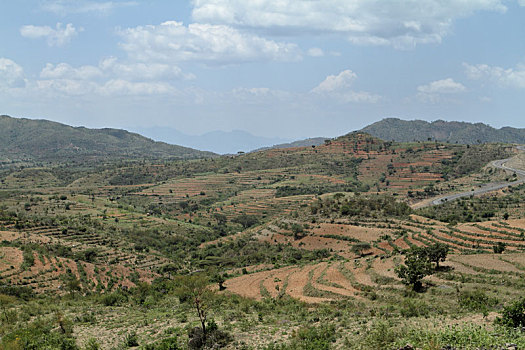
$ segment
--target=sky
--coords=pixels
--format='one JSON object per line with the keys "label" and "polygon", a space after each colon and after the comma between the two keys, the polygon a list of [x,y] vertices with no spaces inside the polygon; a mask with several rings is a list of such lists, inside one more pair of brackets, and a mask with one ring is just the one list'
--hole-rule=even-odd
{"label": "sky", "polygon": [[201,134],[215,130],[244,130],[259,136],[295,139],[318,136],[333,137],[358,129],[386,117],[431,120],[443,119],[486,123],[495,127],[509,126],[525,128],[525,0],[145,0],[139,1],[121,0],[0,0],[0,113],[18,117],[48,119],[76,126],[134,129],[156,127],[172,128],[188,134]]}

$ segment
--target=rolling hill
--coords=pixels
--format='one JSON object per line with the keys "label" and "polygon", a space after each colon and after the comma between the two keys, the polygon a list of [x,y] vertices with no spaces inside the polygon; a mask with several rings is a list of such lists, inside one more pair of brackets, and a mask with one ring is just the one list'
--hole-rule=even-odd
{"label": "rolling hill", "polygon": [[201,158],[215,156],[210,152],[204,152],[189,148],[154,141],[140,135],[123,130],[106,128],[102,129],[91,129],[83,127],[73,127],[55,122],[44,120],[35,120],[20,118],[13,118],[2,114],[0,118],[0,161],[44,161],[48,162],[68,160],[97,160],[104,159],[157,158],[184,159]]}
{"label": "rolling hill", "polygon": [[440,120],[429,122],[421,120],[415,120],[409,121],[396,118],[387,118],[365,127],[362,131],[384,140],[391,140],[399,142],[420,141],[426,141],[429,139],[440,141],[465,144],[498,142],[507,143],[525,143],[525,129],[521,129],[509,127],[504,127],[500,129],[496,129],[483,123],[451,122]]}

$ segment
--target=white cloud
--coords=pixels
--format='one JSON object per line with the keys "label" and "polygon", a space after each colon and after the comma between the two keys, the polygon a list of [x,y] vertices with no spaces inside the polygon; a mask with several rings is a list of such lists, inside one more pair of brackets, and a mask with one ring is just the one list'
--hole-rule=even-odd
{"label": "white cloud", "polygon": [[9,59],[5,58],[0,58],[0,88],[23,88],[26,83],[24,76],[23,68],[13,61]]}
{"label": "white cloud", "polygon": [[345,70],[336,75],[329,75],[317,86],[310,91],[319,96],[332,98],[343,103],[377,103],[381,98],[380,96],[368,92],[360,91],[354,91],[350,88],[353,82],[357,79],[357,75],[352,70]]}
{"label": "white cloud", "polygon": [[151,63],[120,63],[117,58],[112,57],[102,60],[98,66],[93,66],[89,65],[76,68],[66,63],[62,63],[55,65],[48,63],[40,73],[40,77],[44,79],[60,79],[83,80],[95,80],[101,78],[105,78],[124,79],[132,81],[165,81],[183,79],[191,79],[195,77],[191,74],[183,73],[179,67],[167,64]]}
{"label": "white cloud", "polygon": [[175,80],[194,78],[192,74],[183,73],[179,67],[167,64],[145,63],[120,63],[117,58],[111,57],[101,61],[98,66],[88,66],[73,67],[65,62],[55,65],[48,63],[40,73],[40,78],[37,82],[38,89],[52,91],[69,95],[96,94],[105,96],[116,95],[139,95],[170,94],[176,91],[170,83]]}
{"label": "white cloud", "polygon": [[312,57],[322,57],[324,56],[324,52],[321,48],[313,47],[315,48],[310,48],[308,51],[308,55]]}
{"label": "white cloud", "polygon": [[467,1],[447,0],[417,0],[395,1],[371,0],[311,0],[307,1],[287,0],[260,0],[256,1],[236,0],[193,0],[194,8],[192,14],[195,20],[202,23],[223,24],[241,28],[250,28],[256,30],[264,30],[276,35],[329,34],[338,33],[357,44],[390,45],[399,48],[407,48],[426,43],[439,43],[450,31],[454,20],[471,15],[477,11],[507,11],[503,0],[471,0]]}
{"label": "white cloud", "polygon": [[99,88],[98,84],[94,82],[85,81],[81,80],[65,79],[51,79],[47,80],[36,80],[33,93],[43,93],[49,96],[53,96],[57,94],[61,95],[76,96],[84,96],[90,94],[96,93]]}
{"label": "white cloud", "polygon": [[423,102],[428,103],[437,103],[445,101],[451,102],[454,100],[450,97],[463,92],[467,90],[463,84],[456,82],[451,78],[447,78],[442,80],[434,81],[428,84],[419,86],[417,88],[418,94],[417,92],[416,98]]}
{"label": "white cloud", "polygon": [[98,92],[103,95],[109,96],[120,95],[155,95],[174,94],[177,90],[167,82],[132,82],[120,79],[115,80],[111,80],[100,87]]}
{"label": "white cloud", "polygon": [[422,85],[417,88],[418,92],[426,94],[453,94],[462,92],[466,91],[465,86],[460,83],[456,82],[451,78],[440,80],[432,82],[426,85]]}
{"label": "white cloud", "polygon": [[471,79],[476,80],[487,80],[495,83],[501,86],[520,88],[525,88],[525,65],[519,65],[515,68],[510,68],[506,69],[498,66],[491,66],[484,64],[472,65],[464,63],[463,65],[467,76]]}
{"label": "white cloud", "polygon": [[102,77],[104,74],[100,68],[93,66],[82,66],[78,68],[75,68],[66,63],[62,63],[55,65],[48,63],[43,69],[40,74],[40,77],[46,79],[60,79],[83,80],[90,80]]}
{"label": "white cloud", "polygon": [[317,93],[327,93],[339,90],[348,88],[351,84],[357,77],[355,73],[350,70],[345,70],[337,75],[331,75],[327,76],[325,80],[312,90],[312,92]]}
{"label": "white cloud", "polygon": [[74,14],[97,13],[102,15],[106,15],[118,8],[138,5],[138,2],[134,1],[99,1],[77,0],[48,0],[41,5],[43,10],[64,16],[70,14]]}
{"label": "white cloud", "polygon": [[56,23],[56,30],[48,26],[40,26],[28,25],[22,26],[20,30],[20,34],[24,37],[34,39],[45,38],[49,46],[62,46],[70,42],[72,38],[78,35],[78,32],[82,31],[82,27],[78,30],[69,22],[64,28],[61,23]]}
{"label": "white cloud", "polygon": [[153,60],[168,62],[193,61],[205,62],[209,64],[228,64],[246,62],[270,60],[281,61],[294,61],[300,59],[301,54],[296,44],[277,42],[254,35],[243,33],[229,26],[194,23],[186,26],[179,22],[170,21],[157,25],[140,26],[119,31],[119,33],[123,39],[121,46],[129,55],[133,59],[141,61],[149,61]]}

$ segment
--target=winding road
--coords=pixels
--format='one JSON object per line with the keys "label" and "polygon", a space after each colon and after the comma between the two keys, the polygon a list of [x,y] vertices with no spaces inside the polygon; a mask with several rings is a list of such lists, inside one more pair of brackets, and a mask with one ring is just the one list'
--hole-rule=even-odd
{"label": "winding road", "polygon": [[[524,183],[525,181],[525,170],[512,168],[507,166],[506,164],[511,158],[500,160],[491,161],[491,165],[497,168],[507,171],[513,172],[517,175],[518,179],[516,181],[510,182],[489,183],[481,186],[470,191],[453,194],[445,195],[437,198],[431,201],[428,206],[443,204],[442,203],[455,200],[460,198],[474,196],[484,194],[493,191]],[[517,150],[525,151],[525,146],[517,146]]]}

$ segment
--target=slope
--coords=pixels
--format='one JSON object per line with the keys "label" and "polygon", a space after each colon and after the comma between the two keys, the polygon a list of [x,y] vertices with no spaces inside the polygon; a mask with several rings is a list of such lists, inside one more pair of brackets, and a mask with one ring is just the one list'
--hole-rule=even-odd
{"label": "slope", "polygon": [[465,144],[498,142],[505,143],[525,143],[525,129],[521,129],[509,127],[504,127],[500,129],[496,129],[483,123],[451,122],[440,120],[429,122],[421,120],[415,120],[409,121],[396,118],[387,118],[365,127],[362,131],[384,140],[391,140],[400,142],[421,141],[434,140]]}
{"label": "slope", "polygon": [[0,160],[7,161],[27,160],[32,161],[44,161],[51,162],[69,160],[109,159],[152,158],[179,158],[184,159],[210,157],[215,154],[154,141],[140,135],[117,129],[90,129],[82,127],[74,127],[45,120],[35,120],[14,118],[3,115],[0,119]]}

